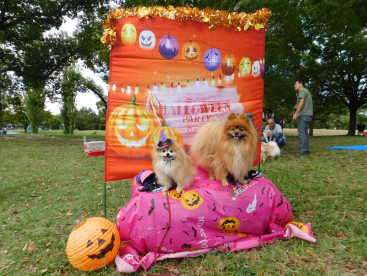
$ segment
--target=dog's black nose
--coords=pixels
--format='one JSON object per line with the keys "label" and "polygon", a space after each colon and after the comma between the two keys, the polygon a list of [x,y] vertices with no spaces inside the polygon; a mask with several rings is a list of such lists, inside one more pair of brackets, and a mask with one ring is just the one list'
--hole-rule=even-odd
{"label": "dog's black nose", "polygon": [[168,157],[171,155],[168,153],[165,155]]}
{"label": "dog's black nose", "polygon": [[233,133],[237,136],[239,135],[239,132],[238,133],[237,131]]}

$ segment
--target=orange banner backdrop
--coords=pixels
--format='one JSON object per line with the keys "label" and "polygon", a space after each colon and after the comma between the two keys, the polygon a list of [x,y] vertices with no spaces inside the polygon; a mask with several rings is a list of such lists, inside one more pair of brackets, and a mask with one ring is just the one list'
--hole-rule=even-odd
{"label": "orange banner backdrop", "polygon": [[[261,136],[265,58],[265,28],[257,29],[252,27],[245,31],[237,31],[233,28],[226,28],[222,26],[208,27],[208,23],[189,20],[182,22],[162,17],[148,18],[129,17],[119,19],[115,26],[117,44],[112,46],[111,53],[106,130],[105,182],[131,178],[144,169],[152,169],[151,151],[153,146],[159,141],[160,130],[164,130],[165,135],[188,147],[192,138],[200,127],[215,117],[224,120],[230,112],[249,112],[253,114],[255,125]],[[260,138],[257,157],[254,166],[259,162],[260,148]]]}

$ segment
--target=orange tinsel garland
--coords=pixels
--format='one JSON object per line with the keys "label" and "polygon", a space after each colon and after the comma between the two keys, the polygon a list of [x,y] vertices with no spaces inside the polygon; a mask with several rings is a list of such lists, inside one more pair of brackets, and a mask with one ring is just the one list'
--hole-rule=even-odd
{"label": "orange tinsel garland", "polygon": [[145,7],[140,6],[133,9],[124,9],[118,8],[113,12],[109,13],[103,26],[104,30],[103,37],[100,39],[105,46],[117,44],[116,30],[118,21],[121,18],[134,17],[142,18],[149,17],[161,17],[174,20],[175,19],[181,22],[191,20],[198,22],[205,22],[209,24],[209,29],[212,30],[217,26],[223,26],[227,28],[234,27],[236,31],[240,31],[243,28],[246,32],[252,25],[256,29],[265,28],[266,24],[270,18],[271,14],[270,10],[266,8],[261,9],[254,13],[249,13],[251,14],[224,11],[220,11],[212,9],[205,9],[201,10],[197,8],[191,8],[190,6],[182,7],[177,7],[169,6],[168,8],[159,6]]}

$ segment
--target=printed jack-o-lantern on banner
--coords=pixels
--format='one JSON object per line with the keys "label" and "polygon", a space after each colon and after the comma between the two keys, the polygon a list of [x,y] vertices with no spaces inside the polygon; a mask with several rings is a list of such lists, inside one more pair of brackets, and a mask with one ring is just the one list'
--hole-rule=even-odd
{"label": "printed jack-o-lantern on banner", "polygon": [[[270,16],[270,10],[264,9],[253,14],[237,13],[230,14],[226,11],[192,9],[188,7],[167,8],[159,7],[140,7],[133,10],[118,9],[110,13],[104,25],[105,31],[101,40],[106,46],[111,44],[111,54],[109,84],[106,132],[105,181],[111,181],[131,178],[142,170],[152,168],[151,152],[159,137],[160,130],[173,139],[188,146],[198,129],[214,118],[224,120],[230,112],[249,112],[253,114],[255,125],[260,134],[262,121],[263,87],[265,60],[265,25]],[[260,145],[259,141],[257,158],[254,165],[259,161]]]}

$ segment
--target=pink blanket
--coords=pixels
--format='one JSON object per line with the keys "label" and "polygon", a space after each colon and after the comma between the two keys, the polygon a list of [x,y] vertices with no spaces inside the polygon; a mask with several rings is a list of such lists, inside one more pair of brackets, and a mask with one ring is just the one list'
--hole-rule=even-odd
{"label": "pink blanket", "polygon": [[134,177],[132,184],[132,198],[120,211],[117,217],[117,226],[123,244],[115,261],[120,272],[130,273],[135,271],[141,266],[148,268],[156,259],[161,260],[169,258],[194,257],[200,254],[218,251],[233,251],[252,248],[267,243],[271,243],[280,238],[288,238],[295,236],[315,243],[315,241],[309,224],[291,222],[293,217],[290,204],[270,180],[261,177],[251,180],[247,185],[223,187],[220,182],[208,180],[207,172],[199,168],[194,183],[179,196],[173,189],[168,196],[164,193],[150,193],[138,191],[139,184]]}

